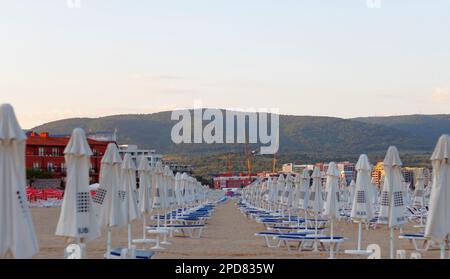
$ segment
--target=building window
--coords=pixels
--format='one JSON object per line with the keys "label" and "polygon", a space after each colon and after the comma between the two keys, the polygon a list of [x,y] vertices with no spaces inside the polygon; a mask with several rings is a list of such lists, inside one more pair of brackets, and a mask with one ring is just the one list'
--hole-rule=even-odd
{"label": "building window", "polygon": [[47,168],[49,172],[54,172],[55,171],[54,164],[51,162],[50,161],[47,165]]}
{"label": "building window", "polygon": [[54,147],[53,149],[52,147],[52,156],[59,156],[59,148]]}
{"label": "building window", "polygon": [[33,169],[40,169],[40,163],[38,162],[33,162]]}
{"label": "building window", "polygon": [[45,151],[44,147],[39,147],[38,150],[38,156],[45,156]]}

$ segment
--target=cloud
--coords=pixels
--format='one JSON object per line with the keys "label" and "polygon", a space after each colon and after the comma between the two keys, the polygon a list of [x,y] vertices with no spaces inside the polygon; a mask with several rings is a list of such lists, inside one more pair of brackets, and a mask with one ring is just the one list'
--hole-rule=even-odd
{"label": "cloud", "polygon": [[170,80],[178,80],[183,78],[181,76],[173,75],[163,75],[145,74],[134,74],[130,76],[132,77],[131,78],[135,80],[151,80],[155,81]]}
{"label": "cloud", "polygon": [[432,96],[432,100],[439,103],[446,102],[450,101],[450,87],[437,87],[433,88]]}

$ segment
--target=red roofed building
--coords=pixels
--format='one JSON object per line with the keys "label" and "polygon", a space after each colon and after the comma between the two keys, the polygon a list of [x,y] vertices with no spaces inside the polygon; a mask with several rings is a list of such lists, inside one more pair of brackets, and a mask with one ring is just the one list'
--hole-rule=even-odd
{"label": "red roofed building", "polygon": [[[42,133],[38,134],[34,132],[30,132],[27,136],[28,136],[26,144],[26,168],[49,172],[55,178],[63,178],[66,174],[66,169],[64,155],[64,150],[70,139],[70,136],[60,136],[58,137],[49,135],[49,133]],[[88,143],[93,153],[91,157],[91,183],[95,183],[98,182],[102,156],[105,152],[109,141],[99,141],[88,138]]]}

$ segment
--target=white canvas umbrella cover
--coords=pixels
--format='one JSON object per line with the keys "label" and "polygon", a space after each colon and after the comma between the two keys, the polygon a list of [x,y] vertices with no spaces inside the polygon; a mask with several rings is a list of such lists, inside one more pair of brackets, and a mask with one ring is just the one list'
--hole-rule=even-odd
{"label": "white canvas umbrella cover", "polygon": [[163,171],[162,164],[161,162],[157,162],[155,167],[155,171],[154,175],[155,177],[155,189],[153,199],[153,203],[152,207],[155,209],[162,209],[165,207],[165,203],[164,198],[165,198],[164,193],[163,178]]}
{"label": "white canvas umbrella cover", "polygon": [[285,188],[285,182],[284,175],[280,174],[279,178],[277,180],[277,203],[281,204],[283,201],[283,195]]}
{"label": "white canvas umbrella cover", "polygon": [[449,240],[450,228],[450,165],[449,161],[450,157],[450,135],[442,135],[439,139],[431,158],[433,170],[433,181],[429,203],[429,211],[425,231],[425,236],[440,242],[444,240]]}
{"label": "white canvas umbrella cover", "polygon": [[414,193],[414,199],[413,204],[416,206],[422,207],[425,206],[425,201],[424,182],[425,179],[423,169],[419,169],[417,173],[415,188]]}
{"label": "white canvas umbrella cover", "polygon": [[352,179],[348,187],[347,186],[349,195],[348,203],[351,205],[352,205],[354,199],[355,193],[355,187],[356,185],[355,180]]}
{"label": "white canvas umbrella cover", "polygon": [[381,223],[388,223],[390,228],[392,227],[406,223],[407,219],[405,215],[406,205],[404,199],[401,168],[402,165],[397,148],[394,146],[389,147],[384,160],[385,179],[384,180],[378,222]]}
{"label": "white canvas umbrella cover", "polygon": [[301,186],[299,200],[299,205],[300,209],[307,210],[308,208],[309,201],[310,187],[310,178],[311,180],[309,173],[307,169],[304,169],[300,178],[301,178]]}
{"label": "white canvas umbrella cover", "polygon": [[284,192],[283,202],[285,206],[290,207],[292,202],[292,196],[293,188],[292,177],[289,173],[286,177],[285,183],[285,187]]}
{"label": "white canvas umbrella cover", "polygon": [[109,143],[101,162],[101,166],[99,184],[96,194],[93,199],[97,214],[98,220],[100,226],[121,226],[126,224],[126,222],[122,216],[121,211],[122,203],[119,191],[120,189],[120,179],[122,159],[121,158],[115,143]]}
{"label": "white canvas umbrella cover", "polygon": [[[340,201],[339,194],[340,196],[339,185],[339,172],[335,162],[330,162],[327,172],[326,189],[326,197],[324,206],[324,210],[323,214],[330,219],[330,234],[331,240],[333,240],[334,234],[334,221],[340,217],[339,208],[340,210]],[[330,259],[334,259],[334,246],[332,242],[330,245]]]}
{"label": "white canvas umbrella cover", "polygon": [[315,167],[311,176],[313,180],[309,197],[308,211],[309,210],[317,214],[321,213],[323,209],[322,188],[321,175],[319,167]]}
{"label": "white canvas umbrella cover", "polygon": [[87,142],[84,130],[76,127],[73,131],[69,142],[64,151],[67,170],[66,186],[59,219],[56,230],[56,235],[81,239],[92,240],[100,236],[100,232],[89,188],[90,157],[92,152]]}
{"label": "white canvas umbrella cover", "polygon": [[299,208],[299,203],[301,187],[301,176],[300,174],[296,174],[294,178],[294,188],[292,198],[292,207],[295,208]]}
{"label": "white canvas umbrella cover", "polygon": [[352,208],[350,217],[354,220],[369,222],[373,217],[373,210],[371,196],[370,191],[372,191],[371,178],[371,169],[369,161],[367,155],[361,154],[357,163],[355,167],[358,173],[355,188],[355,193],[354,198],[352,202]]}
{"label": "white canvas umbrella cover", "polygon": [[134,220],[140,218],[140,213],[138,207],[137,198],[136,175],[136,166],[133,160],[131,155],[128,153],[124,155],[122,164],[121,185],[122,189],[125,193],[126,209],[125,215],[125,219],[128,224]]}
{"label": "white canvas umbrella cover", "polygon": [[335,162],[330,162],[327,172],[326,191],[326,198],[324,206],[324,210],[323,214],[331,219],[338,219],[340,216],[339,212],[340,206],[339,180],[339,172]]}
{"label": "white canvas umbrella cover", "polygon": [[8,104],[2,104],[0,107],[0,225],[0,258],[5,255],[11,253],[14,258],[30,258],[37,253],[39,249],[31,216],[28,206],[25,190],[26,183],[25,164],[25,153],[26,137],[17,120],[12,106]]}
{"label": "white canvas umbrella cover", "polygon": [[141,157],[138,168],[139,178],[139,208],[141,213],[146,214],[150,213],[152,210],[152,179],[153,181],[152,168],[148,160],[146,157]]}

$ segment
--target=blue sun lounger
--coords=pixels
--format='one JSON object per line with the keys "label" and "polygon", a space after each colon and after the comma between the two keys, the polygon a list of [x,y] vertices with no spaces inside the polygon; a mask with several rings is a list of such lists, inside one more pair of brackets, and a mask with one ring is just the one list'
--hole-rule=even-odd
{"label": "blue sun lounger", "polygon": [[279,247],[281,243],[278,237],[285,235],[286,236],[292,235],[293,236],[306,236],[306,233],[285,232],[283,232],[285,233],[269,231],[263,231],[265,232],[261,232],[255,233],[255,236],[259,236],[264,237],[265,241],[267,247],[272,248],[277,248]]}
{"label": "blue sun lounger", "polygon": [[[155,253],[150,251],[144,250],[136,250],[136,259],[151,259],[155,254]],[[122,248],[114,248],[116,249],[112,249],[110,253],[110,258],[115,259],[120,259],[121,257]]]}
{"label": "blue sun lounger", "polygon": [[292,250],[288,242],[298,242],[296,250],[301,251],[308,246],[313,250],[314,243],[319,243],[324,251],[328,251],[324,244],[328,243],[331,245],[335,245],[335,251],[339,251],[341,243],[347,239],[341,236],[334,236],[332,242],[330,236],[320,236],[308,235],[304,236],[298,235],[300,236],[292,235],[281,235],[277,238],[282,242],[284,242],[288,250]]}
{"label": "blue sun lounger", "polygon": [[[412,245],[416,251],[421,251],[421,252],[429,250],[432,244],[431,240],[426,238],[423,233],[404,233],[399,235],[399,239],[407,239]],[[422,245],[419,245],[419,241],[422,241]]]}

